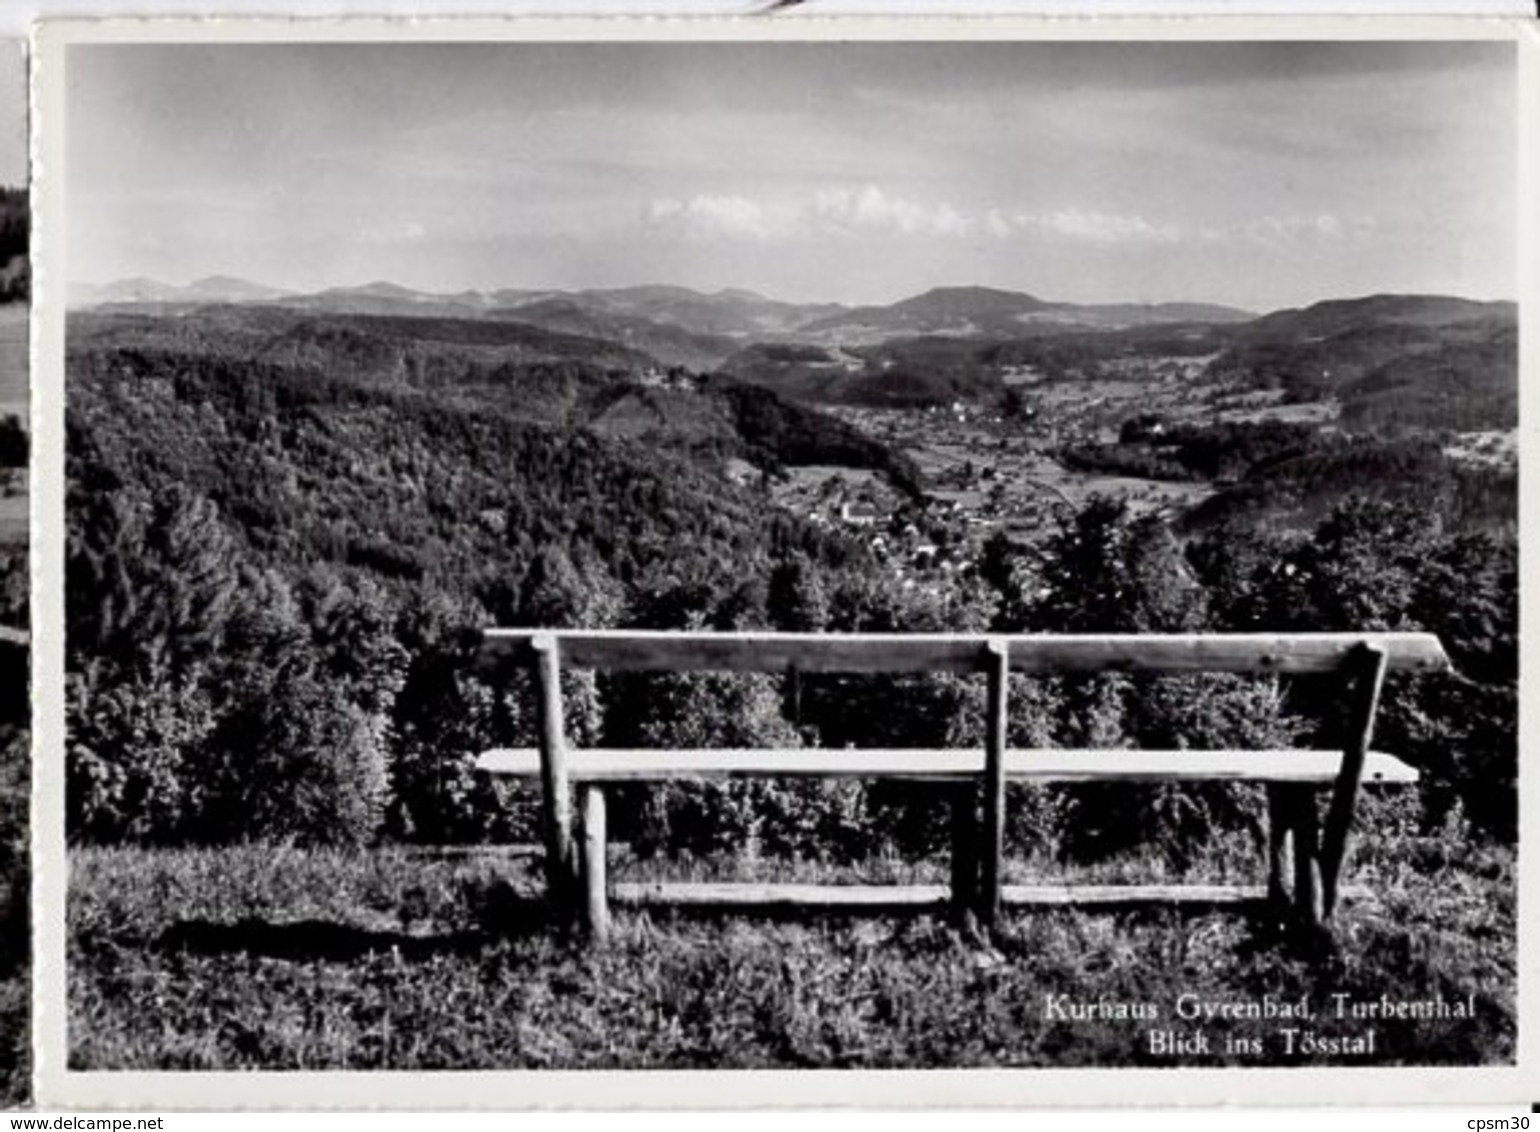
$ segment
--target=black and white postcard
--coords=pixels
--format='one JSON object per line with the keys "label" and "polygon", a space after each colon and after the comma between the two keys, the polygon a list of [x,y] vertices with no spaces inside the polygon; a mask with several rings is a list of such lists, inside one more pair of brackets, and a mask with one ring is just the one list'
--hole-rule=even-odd
{"label": "black and white postcard", "polygon": [[1064,1104],[1104,1099],[1205,1103],[1527,1098],[1535,1049],[1520,1012],[1520,356],[1532,267],[1534,40],[1509,23],[787,20],[55,24],[39,34],[38,515],[39,712],[40,897],[40,1096],[53,1102],[278,1105],[670,1104]]}

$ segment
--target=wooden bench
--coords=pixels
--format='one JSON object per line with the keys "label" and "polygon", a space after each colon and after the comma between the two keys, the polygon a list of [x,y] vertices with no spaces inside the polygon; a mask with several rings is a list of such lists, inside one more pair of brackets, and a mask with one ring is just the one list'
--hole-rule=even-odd
{"label": "wooden bench", "polygon": [[[609,901],[771,907],[947,907],[993,926],[1005,905],[1271,901],[1315,926],[1331,915],[1342,894],[1340,875],[1361,782],[1404,784],[1418,780],[1413,767],[1369,747],[1383,679],[1387,671],[1435,672],[1448,669],[1438,638],[1428,634],[1299,634],[1083,636],[855,635],[614,631],[537,631],[493,629],[484,634],[483,658],[491,664],[514,662],[530,666],[537,692],[539,748],[487,751],[476,761],[480,771],[541,779],[546,878],[551,901],[580,915],[589,932],[601,941],[609,928]],[[862,886],[682,884],[610,885],[607,880],[606,787],[607,783],[780,777],[895,778],[944,783],[952,801],[951,886]],[[616,671],[787,673],[982,673],[988,681],[986,736],[982,749],[901,749],[641,750],[568,748],[559,678],[563,666]],[[1269,821],[1267,887],[1187,886],[1008,886],[1001,884],[1006,782],[1011,780],[1045,782],[1253,782],[1267,785]],[[1014,673],[1335,673],[1350,684],[1344,748],[1336,750],[1016,750],[1006,747],[1009,674]],[[1331,787],[1324,823],[1318,817],[1316,793]],[[577,784],[579,832],[575,837],[572,785]]]}

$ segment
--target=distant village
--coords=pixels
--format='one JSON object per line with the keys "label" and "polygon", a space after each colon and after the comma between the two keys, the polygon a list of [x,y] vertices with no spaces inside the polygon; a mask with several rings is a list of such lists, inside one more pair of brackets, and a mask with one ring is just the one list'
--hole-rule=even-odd
{"label": "distant village", "polygon": [[1224,387],[1193,385],[1196,366],[1185,359],[1136,371],[1130,368],[1109,378],[1039,384],[1034,374],[1013,375],[1017,394],[1007,410],[960,400],[916,410],[826,405],[825,410],[916,459],[927,487],[920,501],[912,500],[870,471],[837,467],[793,468],[770,489],[779,503],[815,525],[842,530],[861,538],[904,586],[935,586],[943,575],[967,575],[975,571],[985,543],[1001,531],[1017,544],[1028,544],[1052,528],[1056,512],[1078,506],[1094,493],[1123,497],[1136,512],[1173,516],[1209,495],[1212,485],[1078,472],[1067,468],[1054,455],[1064,446],[1115,441],[1123,424],[1137,416],[1149,417],[1152,429],[1164,428],[1162,420],[1267,413],[1267,394],[1239,399]]}

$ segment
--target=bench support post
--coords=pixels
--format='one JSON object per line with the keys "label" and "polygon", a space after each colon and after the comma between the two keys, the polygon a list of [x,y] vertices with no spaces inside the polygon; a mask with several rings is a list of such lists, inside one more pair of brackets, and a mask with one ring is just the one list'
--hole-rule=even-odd
{"label": "bench support post", "polygon": [[553,907],[570,913],[575,885],[571,798],[567,771],[558,638],[551,634],[538,634],[530,641],[533,657],[533,669],[537,690],[537,709],[541,758],[542,802],[548,896]]}
{"label": "bench support post", "polygon": [[986,643],[985,660],[988,681],[983,810],[984,827],[980,847],[979,917],[985,928],[992,928],[997,924],[1001,911],[1003,838],[1005,813],[1005,755],[1007,739],[1009,660],[1008,646],[1004,641],[992,639]]}
{"label": "bench support post", "polygon": [[1303,783],[1278,783],[1269,785],[1267,793],[1269,815],[1267,896],[1270,904],[1302,927],[1313,928],[1321,922],[1321,894],[1317,812],[1314,786]]}
{"label": "bench support post", "polygon": [[1353,684],[1347,719],[1342,764],[1334,788],[1324,827],[1321,849],[1322,910],[1325,917],[1330,918],[1336,904],[1339,880],[1357,800],[1365,759],[1370,745],[1387,663],[1387,654],[1383,648],[1365,644],[1356,649],[1346,666]]}
{"label": "bench support post", "polygon": [[953,918],[959,927],[965,927],[977,908],[979,880],[979,794],[977,781],[970,780],[951,788],[951,897]]}
{"label": "bench support post", "polygon": [[584,926],[593,943],[602,944],[607,940],[610,926],[607,898],[607,838],[606,801],[603,787],[594,783],[585,783],[580,787],[582,838],[582,871]]}
{"label": "bench support post", "polygon": [[1294,906],[1299,922],[1305,927],[1316,928],[1322,921],[1322,889],[1320,878],[1319,830],[1315,791],[1307,786],[1289,787],[1289,802],[1294,874]]}
{"label": "bench support post", "polygon": [[1275,784],[1269,784],[1266,791],[1267,803],[1267,900],[1274,908],[1283,909],[1291,902],[1292,885],[1285,875],[1290,872],[1288,846],[1291,827],[1290,804],[1287,789]]}

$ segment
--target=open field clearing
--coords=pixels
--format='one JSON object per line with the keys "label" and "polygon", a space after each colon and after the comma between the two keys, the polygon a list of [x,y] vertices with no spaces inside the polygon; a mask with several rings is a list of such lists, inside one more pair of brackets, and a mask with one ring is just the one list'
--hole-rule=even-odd
{"label": "open field clearing", "polygon": [[1457,434],[1456,438],[1445,448],[1445,452],[1454,458],[1476,464],[1483,464],[1501,468],[1515,468],[1519,457],[1517,431],[1512,430],[1507,432],[1485,431]]}
{"label": "open field clearing", "polygon": [[1253,405],[1245,403],[1225,403],[1203,418],[1214,423],[1256,423],[1271,422],[1287,424],[1304,424],[1327,425],[1337,421],[1341,407],[1336,401],[1312,401],[1299,403],[1280,403]]}
{"label": "open field clearing", "polygon": [[1166,481],[1071,470],[1029,442],[1011,439],[1003,449],[998,442],[985,443],[976,439],[973,443],[941,440],[908,450],[931,483],[952,481],[963,468],[990,468],[989,478],[964,491],[938,489],[932,493],[944,501],[957,500],[966,510],[976,510],[984,497],[998,484],[1004,491],[1003,500],[1008,506],[1061,503],[1079,507],[1096,494],[1127,500],[1137,513],[1160,509],[1179,511],[1198,504],[1215,492],[1210,483]]}
{"label": "open field clearing", "polygon": [[[935,496],[947,501],[955,499],[971,513],[996,484],[1005,491],[1005,504],[1026,507],[1057,501],[1079,507],[1096,494],[1128,501],[1137,514],[1157,511],[1175,515],[1197,506],[1216,492],[1210,482],[1161,480],[1068,469],[1052,455],[1057,446],[1076,436],[1100,443],[1116,440],[1116,424],[1140,412],[1163,414],[1170,422],[1209,425],[1231,423],[1330,424],[1340,411],[1336,402],[1279,403],[1277,392],[1214,400],[1227,387],[1168,382],[1104,381],[1046,383],[1033,388],[1040,408],[1032,423],[993,420],[981,413],[960,420],[943,411],[836,409],[832,413],[909,454]],[[1455,453],[1491,463],[1501,462],[1501,446],[1479,435]],[[970,474],[988,469],[988,479],[961,484],[965,468]]]}
{"label": "open field clearing", "polygon": [[1027,463],[1022,469],[1025,489],[1048,493],[1078,507],[1097,495],[1127,500],[1135,513],[1159,510],[1180,511],[1195,505],[1212,495],[1214,490],[1209,484],[1198,482],[1162,481],[1068,470],[1051,458],[1040,457]]}
{"label": "open field clearing", "polygon": [[1211,424],[1247,422],[1269,422],[1325,425],[1337,420],[1341,406],[1334,400],[1285,402],[1283,391],[1237,391],[1233,385],[1195,378],[1176,380],[1090,380],[1044,384],[1031,390],[1041,406],[1041,414],[1060,428],[1104,429],[1103,439],[1113,439],[1112,432],[1125,418],[1142,413],[1160,414],[1173,423]]}
{"label": "open field clearing", "polygon": [[[1515,1048],[1512,853],[1468,849],[1464,840],[1394,834],[1365,840],[1354,871],[1377,895],[1345,906],[1334,945],[1285,946],[1265,921],[1233,913],[1052,911],[1012,915],[992,947],[929,916],[772,918],[619,911],[609,947],[593,952],[545,922],[532,860],[414,854],[403,850],[351,853],[251,847],[203,851],[81,850],[74,853],[69,928],[71,1067],[79,1069],[312,1069],[1026,1066],[1355,1063],[1508,1063]],[[1196,1021],[1177,1016],[1178,1003],[1250,1001],[1308,999],[1320,1037],[1375,1035],[1373,1051],[1335,1058],[1286,1051],[1285,1022],[1252,1018]],[[1370,1022],[1335,1018],[1335,994],[1355,1002],[1431,1000],[1472,1004],[1474,1017]],[[687,866],[620,866],[617,877],[798,875],[828,880],[829,869],[710,862]],[[1064,1004],[1102,999],[1153,1006],[1158,1022],[1061,1018]],[[1150,1029],[1205,1032],[1208,1052],[1177,1056],[1151,1052]],[[923,878],[927,867],[875,865],[861,874],[866,881]],[[1233,873],[1250,847],[1237,845],[1198,868],[1209,876]],[[1078,880],[1150,872],[1138,861],[1075,874]]]}
{"label": "open field clearing", "polygon": [[776,503],[801,516],[834,499],[849,495],[871,494],[874,498],[889,499],[896,494],[876,472],[867,469],[843,467],[832,465],[806,465],[787,468],[783,477],[773,482],[771,494]]}

